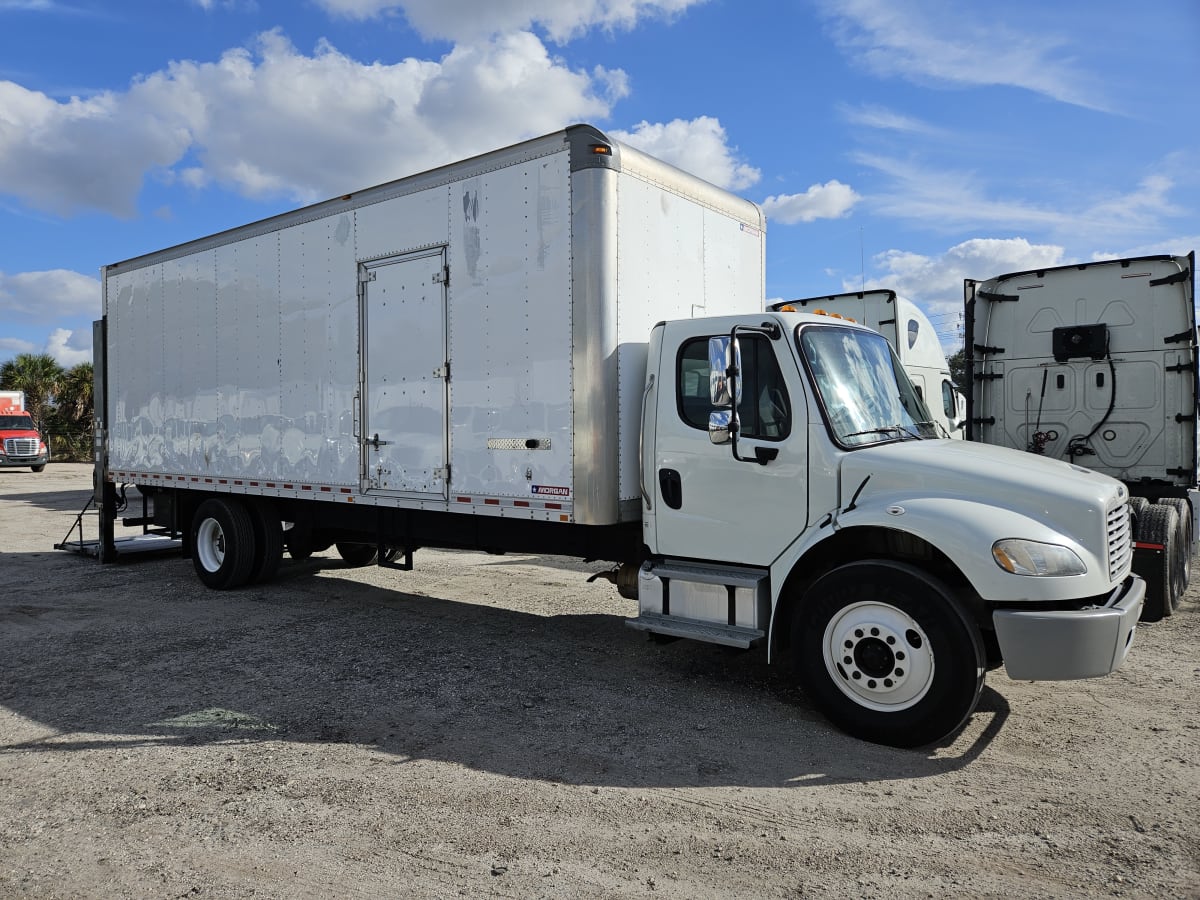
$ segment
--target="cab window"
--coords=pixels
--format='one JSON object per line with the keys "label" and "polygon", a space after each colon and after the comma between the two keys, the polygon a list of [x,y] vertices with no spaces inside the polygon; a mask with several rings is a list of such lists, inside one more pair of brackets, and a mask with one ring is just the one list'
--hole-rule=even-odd
{"label": "cab window", "polygon": [[[769,340],[754,334],[739,337],[742,362],[742,398],[738,411],[741,427],[741,437],[762,440],[782,440],[790,434],[791,420],[791,405],[782,374]],[[708,337],[687,341],[680,350],[677,367],[677,401],[680,416],[689,426],[707,431],[710,415],[715,409],[710,400],[710,380],[711,370],[708,357]]]}

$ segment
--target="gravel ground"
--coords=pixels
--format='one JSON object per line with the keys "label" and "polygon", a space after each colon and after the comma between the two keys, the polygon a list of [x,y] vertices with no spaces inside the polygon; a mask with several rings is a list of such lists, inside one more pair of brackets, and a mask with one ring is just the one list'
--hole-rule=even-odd
{"label": "gravel ground", "polygon": [[1066,683],[1018,683],[994,671],[968,728],[946,745],[906,752],[862,743],[838,733],[763,655],[683,641],[658,646],[622,624],[636,609],[606,584],[584,583],[597,568],[558,558],[419,551],[414,572],[346,568],[332,552],[285,564],[276,583],[232,592],[203,589],[187,561],[172,554],[109,566],[55,549],[91,490],[90,467],[57,463],[41,474],[0,469],[0,543],[5,573],[0,619],[0,897],[879,897],[1200,897],[1200,616],[1196,590],[1172,619],[1141,627],[1126,666],[1108,678]]}

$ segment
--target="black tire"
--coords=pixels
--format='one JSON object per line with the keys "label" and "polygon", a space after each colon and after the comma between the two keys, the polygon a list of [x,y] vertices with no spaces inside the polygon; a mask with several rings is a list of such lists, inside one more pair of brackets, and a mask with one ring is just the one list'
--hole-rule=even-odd
{"label": "black tire", "polygon": [[1180,529],[1178,513],[1172,505],[1152,504],[1143,516],[1138,536],[1138,541],[1154,544],[1161,544],[1163,548],[1162,555],[1157,564],[1160,568],[1158,580],[1160,586],[1158,590],[1148,590],[1141,616],[1141,621],[1156,622],[1172,615],[1184,592],[1190,563],[1186,558],[1186,553],[1180,543]]}
{"label": "black tire", "polygon": [[339,554],[348,567],[364,567],[376,561],[378,550],[377,545],[371,544],[344,542],[338,542],[335,546]]}
{"label": "black tire", "polygon": [[221,498],[213,498],[202,502],[192,519],[192,561],[197,574],[206,586],[219,590],[233,589],[247,583],[255,557],[254,530],[250,515],[240,502]]}
{"label": "black tire", "polygon": [[265,583],[274,579],[282,562],[283,548],[282,523],[272,502],[263,500],[250,504],[249,511],[254,534],[256,550],[247,583]]}
{"label": "black tire", "polygon": [[1182,589],[1175,605],[1177,607],[1190,581],[1190,575],[1192,555],[1194,548],[1194,539],[1192,513],[1190,504],[1185,498],[1160,498],[1157,504],[1174,507],[1179,518],[1178,532],[1183,570]]}
{"label": "black tire", "polygon": [[45,465],[41,465],[31,466],[31,471],[34,473],[40,473],[44,471]]}
{"label": "black tire", "polygon": [[958,731],[974,710],[983,687],[986,655],[979,629],[960,611],[950,591],[939,580],[908,564],[882,560],[847,564],[826,574],[809,588],[793,621],[792,662],[806,693],[835,726],[860,739],[897,747],[917,747],[937,741]]}
{"label": "black tire", "polygon": [[1145,513],[1151,505],[1149,500],[1144,497],[1131,497],[1129,503],[1131,515],[1133,522],[1133,536],[1136,541],[1139,532],[1138,530],[1144,517]]}

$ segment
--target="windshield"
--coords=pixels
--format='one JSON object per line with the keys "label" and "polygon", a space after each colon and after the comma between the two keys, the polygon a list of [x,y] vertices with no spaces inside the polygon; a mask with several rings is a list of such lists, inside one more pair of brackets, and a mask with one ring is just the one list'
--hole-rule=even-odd
{"label": "windshield", "polygon": [[33,424],[31,418],[27,415],[0,415],[0,430],[33,430]]}
{"label": "windshield", "polygon": [[799,340],[801,351],[814,382],[830,431],[840,445],[852,447],[889,441],[936,437],[936,426],[887,341],[879,334],[836,326],[811,326],[800,330]]}

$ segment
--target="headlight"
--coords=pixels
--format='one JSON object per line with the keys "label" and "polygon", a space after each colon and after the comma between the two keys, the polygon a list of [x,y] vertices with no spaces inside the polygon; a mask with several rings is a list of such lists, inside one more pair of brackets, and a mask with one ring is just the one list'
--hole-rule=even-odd
{"label": "headlight", "polygon": [[1013,574],[1037,576],[1064,576],[1085,574],[1086,567],[1080,558],[1070,549],[1064,546],[1017,539],[1005,539],[995,543],[992,548],[992,555],[1001,568]]}

